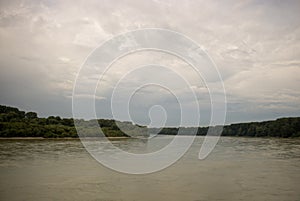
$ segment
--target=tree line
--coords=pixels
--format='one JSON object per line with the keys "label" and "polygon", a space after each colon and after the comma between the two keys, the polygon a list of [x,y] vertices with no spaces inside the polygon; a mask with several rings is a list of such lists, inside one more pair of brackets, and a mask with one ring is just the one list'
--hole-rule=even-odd
{"label": "tree line", "polygon": [[[284,138],[291,137],[300,137],[300,117],[290,117],[288,118],[281,118],[274,120],[270,121],[256,122],[243,123],[239,123],[228,125],[223,126],[223,130],[222,132],[222,136],[233,136],[256,137],[280,137]],[[203,136],[207,134],[209,127],[203,127],[195,128],[189,127],[191,128],[180,127],[180,133],[184,135],[189,135],[193,134],[196,129],[197,135]],[[176,135],[179,130],[179,128],[170,127],[172,128],[164,128],[159,130],[158,134]],[[222,129],[220,126],[215,126],[214,129]],[[159,129],[157,128],[152,131],[155,132]]]}
{"label": "tree line", "polygon": [[[107,119],[88,120],[68,118],[62,118],[58,116],[50,116],[46,118],[41,118],[34,112],[27,112],[21,111],[17,108],[0,105],[0,137],[33,137],[56,138],[64,138],[68,137],[73,138],[78,138],[77,131],[78,131],[88,137],[93,137],[98,136],[98,124],[106,137],[122,137],[143,136],[147,136],[151,133],[155,133],[167,135],[178,135],[179,128],[172,127],[158,128],[148,128],[144,126],[135,125],[130,122],[124,122]],[[222,136],[236,136],[259,137],[281,137],[285,138],[290,137],[300,137],[300,117],[291,117],[289,118],[281,118],[276,120],[260,122],[238,123],[224,126],[223,129]],[[180,127],[180,133],[184,135],[192,135],[195,131],[197,135],[206,135],[209,127]],[[216,126],[215,129],[220,129],[220,126]],[[75,129],[74,121],[77,124]]]}
{"label": "tree line", "polygon": [[99,136],[99,129],[98,125],[101,126],[101,129],[104,135],[108,137],[128,137],[133,136],[145,135],[145,127],[137,125],[134,125],[129,122],[122,122],[106,119],[100,119],[96,120],[98,124],[95,124],[95,120],[89,120],[77,119],[75,120],[77,127],[75,128],[74,122],[74,118],[62,118],[58,116],[50,116],[46,118],[39,118],[35,112],[27,112],[21,111],[17,108],[6,106],[0,105],[0,137],[33,137],[56,138],[78,138],[77,132],[82,133],[87,137],[94,137]]}

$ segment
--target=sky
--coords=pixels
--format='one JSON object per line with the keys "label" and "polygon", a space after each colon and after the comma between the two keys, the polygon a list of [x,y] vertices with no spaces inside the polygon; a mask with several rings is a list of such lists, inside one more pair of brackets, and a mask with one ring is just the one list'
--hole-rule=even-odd
{"label": "sky", "polygon": [[[88,1],[54,0],[0,0],[0,104],[14,106],[27,111],[35,111],[40,116],[58,115],[64,117],[72,117],[72,93],[77,74],[91,52],[101,44],[116,35],[130,31],[145,28],[160,28],[179,32],[201,45],[216,65],[220,73],[226,92],[227,106],[226,123],[269,120],[287,116],[300,116],[300,1],[218,1],[136,0],[130,1],[92,0]],[[122,102],[122,94],[126,94],[128,89],[136,88],[149,78],[162,80],[183,96],[190,90],[179,81],[182,75],[193,83],[192,87],[196,91],[201,110],[201,125],[208,125],[210,118],[210,111],[208,91],[192,71],[186,70],[186,64],[180,59],[162,52],[144,51],[129,55],[116,61],[105,77],[106,82],[98,87],[96,96],[97,114],[102,118],[112,118],[110,104],[113,87],[125,74],[127,77],[120,82],[118,101]],[[141,124],[150,125],[151,123],[157,126],[164,122],[169,126],[180,125],[180,105],[173,94],[161,86],[144,86],[134,95],[130,104],[131,120]],[[194,107],[187,99],[183,99],[181,104],[189,105],[190,112]],[[116,119],[127,120],[127,116],[121,112]],[[130,70],[135,66],[150,65],[132,72]],[[115,104],[115,110],[122,111],[121,104]],[[159,68],[154,63],[170,68]],[[190,126],[187,119],[183,125]],[[153,119],[149,113],[155,114]]]}

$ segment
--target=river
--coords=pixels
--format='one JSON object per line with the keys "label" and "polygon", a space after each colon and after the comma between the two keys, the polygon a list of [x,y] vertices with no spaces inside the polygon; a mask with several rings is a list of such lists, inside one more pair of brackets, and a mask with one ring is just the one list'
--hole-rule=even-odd
{"label": "river", "polygon": [[[300,200],[300,139],[254,138],[230,137],[222,137],[213,151],[206,160],[197,160],[203,137],[197,137],[190,150],[177,162],[171,166],[159,172],[143,175],[132,175],[120,173],[111,170],[101,165],[87,153],[79,140],[68,140],[64,139],[58,140],[45,139],[15,140],[0,140],[0,201],[21,200],[41,201],[46,200],[60,200],[81,201],[85,200],[98,201],[144,201],[156,201],[165,200],[174,201],[178,200],[191,201],[227,201],[239,200],[250,201],[255,200],[268,201],[295,201]],[[139,141],[130,139],[113,140],[114,144],[128,151],[135,151],[137,147],[147,144],[147,142],[140,143]],[[164,144],[170,140],[171,136],[160,136],[157,141]]]}

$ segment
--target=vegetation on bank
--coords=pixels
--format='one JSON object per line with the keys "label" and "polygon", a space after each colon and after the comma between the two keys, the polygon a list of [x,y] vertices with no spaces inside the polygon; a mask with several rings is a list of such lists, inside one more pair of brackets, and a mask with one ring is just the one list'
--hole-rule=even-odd
{"label": "vegetation on bank", "polygon": [[[74,120],[71,118],[62,118],[58,116],[51,116],[47,118],[39,118],[35,112],[25,112],[13,107],[3,106],[0,105],[0,137],[33,137],[56,138],[78,138],[77,131],[74,125]],[[121,122],[112,120],[100,119],[95,121],[95,120],[86,121],[81,119],[79,120],[75,120],[79,133],[83,133],[85,137],[92,137],[99,136],[99,128],[96,122],[100,125],[103,132],[107,137],[128,137],[127,133],[131,136],[135,136],[145,134],[146,127],[139,126],[137,125],[133,125],[129,122]],[[118,129],[122,127],[122,130]]]}
{"label": "vegetation on bank", "polygon": [[[280,118],[276,120],[270,121],[257,122],[243,123],[239,123],[223,126],[222,136],[234,136],[257,137],[281,137],[285,138],[290,137],[300,137],[300,117],[290,117],[288,118]],[[180,128],[164,128],[159,131],[159,135],[160,134],[176,135],[179,129]],[[206,135],[209,127],[199,127],[197,131],[197,135]],[[187,135],[191,135],[193,130],[198,128],[181,128],[181,133]],[[218,130],[218,125],[214,128]]]}
{"label": "vegetation on bank", "polygon": [[[3,106],[0,105],[0,137],[33,137],[56,138],[64,138],[69,137],[74,138],[78,137],[74,124],[74,120],[71,118],[62,118],[58,116],[51,116],[47,118],[39,118],[35,112],[25,112],[13,107]],[[261,137],[300,137],[300,117],[295,117],[293,118],[282,118],[272,121],[244,123],[233,124],[224,126],[222,136],[238,136]],[[122,122],[113,120],[101,119],[88,121],[82,120],[75,120],[77,127],[77,129],[87,137],[91,137],[98,136],[97,133],[100,130],[95,122],[99,124],[105,136],[110,137],[146,136],[150,133],[154,133],[172,135],[176,135],[179,129],[180,128],[164,128],[160,129],[152,128],[147,128],[143,126],[135,125],[129,122]],[[181,128],[181,133],[185,135],[191,135],[193,130],[197,130],[197,135],[207,135],[208,127]]]}

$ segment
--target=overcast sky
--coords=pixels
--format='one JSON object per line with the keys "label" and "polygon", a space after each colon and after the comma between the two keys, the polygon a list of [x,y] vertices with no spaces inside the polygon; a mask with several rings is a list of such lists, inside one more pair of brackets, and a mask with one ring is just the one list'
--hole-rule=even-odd
{"label": "overcast sky", "polygon": [[[72,91],[76,75],[87,56],[100,44],[117,34],[141,28],[163,28],[179,32],[194,40],[204,48],[217,65],[223,80],[226,91],[227,101],[227,123],[273,119],[284,116],[300,116],[300,1],[201,1],[149,0],[121,1],[101,0],[82,1],[64,0],[23,1],[9,0],[0,0],[0,104],[14,106],[27,111],[36,111],[40,116],[59,115],[65,117],[72,117]],[[132,102],[133,119],[139,123],[149,124],[148,110],[154,105],[160,104],[166,107],[169,114],[168,125],[178,125],[178,104],[172,95],[163,90],[159,90],[153,86],[142,89],[151,93],[151,98],[136,97]],[[165,54],[141,52],[124,58],[117,62],[108,74],[107,78],[110,83],[116,83],[120,77],[128,71],[127,65],[143,65],[155,62],[167,66],[172,66],[183,69],[184,62]],[[176,75],[164,70],[158,71],[151,67],[143,71],[137,71],[124,80],[123,88],[132,84],[138,85],[149,76],[164,79],[177,86]],[[109,118],[110,114],[108,110],[109,103],[106,95],[111,92],[109,86],[103,85],[97,94],[99,105],[99,116]],[[203,105],[203,125],[209,120],[209,106]],[[187,79],[193,80],[193,74],[188,72],[181,72],[186,73]],[[201,86],[199,92],[201,97]]]}

